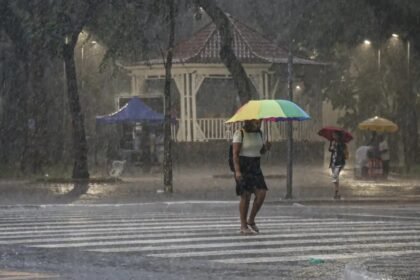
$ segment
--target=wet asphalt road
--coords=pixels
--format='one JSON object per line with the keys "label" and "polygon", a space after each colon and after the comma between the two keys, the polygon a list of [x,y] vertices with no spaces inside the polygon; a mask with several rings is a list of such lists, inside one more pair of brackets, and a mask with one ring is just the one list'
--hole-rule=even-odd
{"label": "wet asphalt road", "polygon": [[[79,184],[36,182],[32,180],[0,180],[0,206],[10,205],[65,204],[102,203],[110,203],[114,204],[193,200],[225,200],[232,201],[237,200],[235,193],[232,174],[227,172],[225,167],[221,167],[193,169],[189,168],[175,170],[174,177],[174,193],[170,194],[163,193],[163,180],[160,173],[144,174],[125,174],[120,183],[92,183],[88,185]],[[388,180],[355,180],[351,168],[343,170],[341,177],[341,194],[344,201],[388,201],[407,202],[420,201],[420,179],[407,179],[392,175]],[[334,193],[328,168],[313,166],[294,166],[293,190],[294,202],[321,201],[331,201]],[[269,191],[267,197],[268,201],[277,202],[282,201],[286,194],[285,169],[280,167],[267,166],[264,170]]]}
{"label": "wet asphalt road", "polygon": [[411,279],[420,273],[416,265],[406,265],[404,271],[395,268],[399,260],[409,259],[411,264],[420,263],[420,208],[418,204],[323,204],[313,206],[302,204],[291,206],[267,203],[262,210],[258,222],[262,233],[254,236],[242,236],[238,234],[237,203],[228,201],[212,202],[177,201],[122,205],[87,204],[81,205],[46,205],[0,208],[0,277],[12,272],[27,275],[33,273],[52,279],[278,279],[343,279],[345,264],[368,265],[371,272],[400,273],[397,279]]}
{"label": "wet asphalt road", "polygon": [[269,189],[266,201],[258,222],[262,232],[257,236],[245,237],[238,234],[237,200],[231,176],[222,169],[177,170],[174,177],[174,194],[162,193],[162,177],[158,174],[124,175],[122,183],[81,185],[34,182],[27,180],[0,180],[0,279],[81,279],[343,279],[346,265],[350,264],[357,268],[361,267],[372,273],[384,273],[398,279],[414,279],[419,273],[416,263],[420,263],[420,180],[392,177],[386,181],[366,181],[354,180],[350,169],[344,171],[341,184],[342,201],[332,201],[332,187],[327,169],[301,166],[295,168],[293,201],[285,201],[285,171],[280,168],[264,168]]}

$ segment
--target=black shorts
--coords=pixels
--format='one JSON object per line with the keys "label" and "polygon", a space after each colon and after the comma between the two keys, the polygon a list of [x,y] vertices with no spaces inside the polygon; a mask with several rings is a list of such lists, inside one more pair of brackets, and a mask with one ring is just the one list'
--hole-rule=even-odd
{"label": "black shorts", "polygon": [[260,167],[260,157],[248,157],[240,156],[239,158],[240,164],[240,168],[242,176],[242,180],[236,180],[236,194],[241,196],[244,192],[255,193],[255,189],[261,189],[268,190],[267,186],[265,182],[264,176]]}

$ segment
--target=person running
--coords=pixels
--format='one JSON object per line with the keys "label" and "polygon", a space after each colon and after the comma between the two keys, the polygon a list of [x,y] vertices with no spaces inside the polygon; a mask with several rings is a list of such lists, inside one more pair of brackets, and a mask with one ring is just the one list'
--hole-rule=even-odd
{"label": "person running", "polygon": [[[261,120],[245,121],[243,128],[235,132],[232,140],[234,171],[235,169],[236,193],[240,198],[239,209],[241,226],[240,233],[246,235],[259,233],[259,229],[255,223],[255,219],[258,212],[263,204],[268,189],[260,166],[260,156],[270,149],[271,145],[269,142],[264,143],[261,130]],[[248,212],[252,193],[255,197],[249,217]]]}
{"label": "person running", "polygon": [[341,171],[344,167],[346,162],[347,147],[343,140],[343,134],[339,131],[335,131],[333,134],[333,139],[330,143],[329,150],[331,153],[330,163],[329,167],[331,168],[332,174],[332,181],[334,185],[334,189],[335,193],[334,195],[334,199],[340,199],[341,197],[339,190],[339,176]]}

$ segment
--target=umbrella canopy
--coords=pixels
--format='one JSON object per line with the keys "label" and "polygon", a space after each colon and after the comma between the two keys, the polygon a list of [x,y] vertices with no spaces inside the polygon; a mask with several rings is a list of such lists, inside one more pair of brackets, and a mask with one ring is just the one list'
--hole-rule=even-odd
{"label": "umbrella canopy", "polygon": [[233,117],[232,117],[225,123],[231,123],[236,122],[256,119],[260,120],[275,121],[285,121],[294,120],[301,121],[310,119],[310,116],[296,104],[288,100],[280,100],[252,100],[248,102],[240,108],[238,110]]}
{"label": "umbrella canopy", "polygon": [[334,140],[333,139],[333,133],[336,132],[341,132],[343,136],[343,141],[346,143],[352,140],[353,138],[353,137],[350,132],[347,131],[341,128],[336,127],[332,126],[326,126],[328,127],[323,127],[322,129],[318,131],[318,135],[319,135],[325,138],[330,141]]}
{"label": "umbrella canopy", "polygon": [[108,115],[102,116],[96,116],[97,123],[107,124],[120,123],[146,122],[157,123],[163,123],[164,119],[164,115],[153,110],[144,103],[141,99],[137,97],[133,97],[127,104],[117,111]]}
{"label": "umbrella canopy", "polygon": [[359,129],[364,130],[366,130],[378,132],[396,132],[398,129],[398,125],[391,121],[387,119],[376,116],[374,117],[366,120],[358,124]]}

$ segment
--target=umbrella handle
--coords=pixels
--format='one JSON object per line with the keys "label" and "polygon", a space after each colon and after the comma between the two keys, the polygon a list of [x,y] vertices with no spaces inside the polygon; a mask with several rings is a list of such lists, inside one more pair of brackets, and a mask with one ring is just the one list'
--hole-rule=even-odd
{"label": "umbrella handle", "polygon": [[[269,125],[267,121],[264,121],[264,132],[265,132],[263,136],[263,144],[267,143],[265,142],[270,142],[271,144],[271,139],[269,131]],[[267,160],[270,157],[271,149],[265,152],[265,156]]]}
{"label": "umbrella handle", "polygon": [[267,121],[265,121],[263,122],[264,126],[264,133],[265,131],[264,135],[265,134],[263,138],[263,143],[266,143],[267,141],[271,142],[269,130],[269,126]]}

